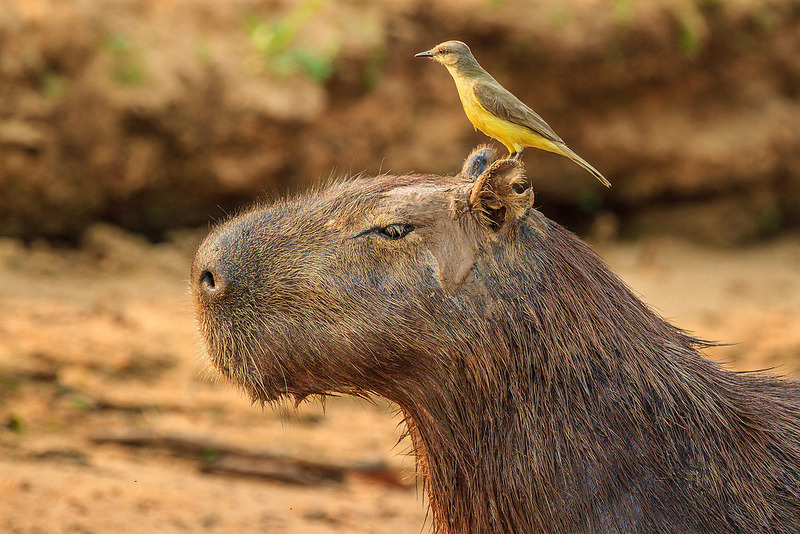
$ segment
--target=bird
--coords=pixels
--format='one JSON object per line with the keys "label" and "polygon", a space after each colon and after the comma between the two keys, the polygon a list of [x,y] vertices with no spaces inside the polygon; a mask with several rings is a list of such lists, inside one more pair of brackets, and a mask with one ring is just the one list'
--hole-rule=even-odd
{"label": "bird", "polygon": [[506,89],[481,67],[466,44],[460,41],[451,40],[442,43],[429,50],[416,54],[415,57],[430,58],[444,65],[454,79],[461,102],[467,117],[476,129],[501,142],[508,149],[511,158],[519,159],[525,147],[534,147],[565,156],[592,174],[607,187],[611,186],[610,182],[597,170],[568,147],[564,142],[540,116]]}

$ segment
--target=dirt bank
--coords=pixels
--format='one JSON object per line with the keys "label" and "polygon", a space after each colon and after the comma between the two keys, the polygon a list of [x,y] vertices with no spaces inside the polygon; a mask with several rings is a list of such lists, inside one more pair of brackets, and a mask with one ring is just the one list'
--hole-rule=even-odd
{"label": "dirt bank", "polygon": [[468,41],[478,59],[505,85],[540,112],[569,144],[611,179],[615,187],[604,192],[577,167],[556,156],[528,151],[525,157],[544,210],[585,229],[598,214],[612,214],[622,231],[637,233],[665,230],[720,242],[735,242],[764,235],[800,222],[800,7],[790,0],[652,2],[648,0],[583,2],[457,1],[330,2],[261,0],[156,2],[145,0],[62,2],[55,0],[0,0],[0,235],[78,238],[90,223],[101,219],[160,238],[169,228],[202,223],[253,198],[300,186],[332,174],[380,170],[451,173],[471,147],[485,139],[467,124],[446,71],[411,55],[447,38]]}

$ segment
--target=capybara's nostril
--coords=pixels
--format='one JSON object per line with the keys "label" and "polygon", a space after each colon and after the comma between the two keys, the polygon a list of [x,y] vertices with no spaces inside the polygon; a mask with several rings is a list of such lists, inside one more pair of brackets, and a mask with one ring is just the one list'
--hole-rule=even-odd
{"label": "capybara's nostril", "polygon": [[213,290],[216,288],[215,283],[215,279],[213,273],[205,269],[201,274],[199,282],[201,287],[207,291]]}
{"label": "capybara's nostril", "polygon": [[232,274],[236,272],[235,262],[231,263],[230,256],[235,250],[238,233],[232,236],[212,234],[201,244],[195,256],[191,270],[192,288],[196,298],[205,299],[220,299],[228,292]]}
{"label": "capybara's nostril", "polygon": [[218,270],[211,268],[208,268],[201,270],[198,281],[199,292],[207,296],[217,296],[222,293],[225,287],[225,278],[220,274]]}

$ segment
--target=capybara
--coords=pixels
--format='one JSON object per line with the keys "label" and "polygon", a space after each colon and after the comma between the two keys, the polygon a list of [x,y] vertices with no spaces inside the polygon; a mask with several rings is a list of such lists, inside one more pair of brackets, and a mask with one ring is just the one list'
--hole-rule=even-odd
{"label": "capybara", "polygon": [[214,366],[258,401],[332,393],[385,397],[402,408],[431,508],[437,533],[800,533],[800,389],[797,382],[760,373],[734,373],[702,357],[705,343],[666,322],[638,299],[583,242],[532,208],[533,195],[520,163],[483,150],[470,157],[458,176],[407,175],[352,179],[245,212],[217,226],[199,248],[192,269],[192,287],[200,329]]}

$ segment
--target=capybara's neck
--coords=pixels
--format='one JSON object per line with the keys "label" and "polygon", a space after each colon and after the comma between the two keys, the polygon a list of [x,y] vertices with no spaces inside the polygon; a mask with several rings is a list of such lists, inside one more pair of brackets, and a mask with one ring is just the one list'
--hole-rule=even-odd
{"label": "capybara's neck", "polygon": [[[521,246],[496,252],[500,256],[516,255],[515,261],[500,261],[515,267],[500,280],[482,280],[482,264],[474,272],[478,284],[491,284],[494,297],[505,302],[501,312],[493,313],[492,302],[485,302],[486,320],[475,320],[475,342],[457,355],[428,355],[454,364],[417,385],[393,395],[404,411],[439,531],[449,532],[752,532],[745,525],[790,524],[798,502],[791,488],[797,484],[800,449],[786,446],[786,433],[800,437],[797,421],[798,399],[781,379],[729,373],[697,354],[703,343],[680,331],[653,313],[584,245],[571,234],[538,215],[519,229]],[[758,479],[745,481],[729,467],[747,463]],[[783,501],[775,502],[775,486],[783,487]],[[745,500],[737,492],[745,485],[750,493]]]}

